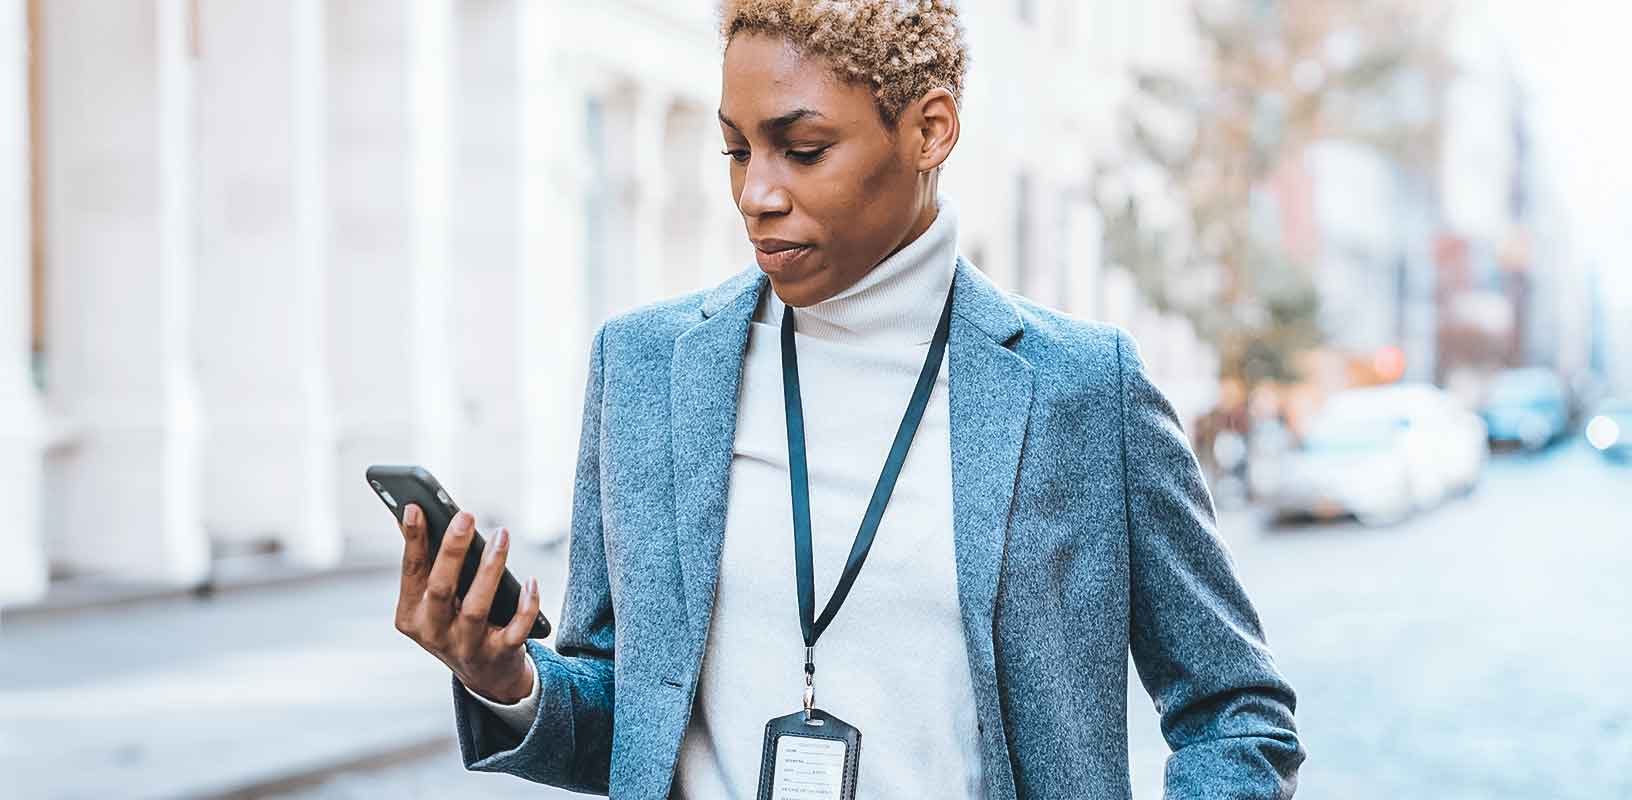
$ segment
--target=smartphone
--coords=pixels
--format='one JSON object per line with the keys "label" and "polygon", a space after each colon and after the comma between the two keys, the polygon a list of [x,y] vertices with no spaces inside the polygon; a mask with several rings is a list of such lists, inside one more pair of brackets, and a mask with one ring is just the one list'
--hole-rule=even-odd
{"label": "smartphone", "polygon": [[[370,487],[394,515],[400,525],[405,507],[413,503],[421,509],[428,535],[427,552],[434,561],[447,530],[459,508],[449,494],[429,471],[419,466],[374,465],[367,468],[366,477]],[[507,625],[515,615],[521,595],[521,584],[507,568],[501,576],[488,616],[490,624],[501,627]],[[456,590],[458,596],[463,599],[476,575],[486,543],[479,531],[474,536],[461,569]],[[541,612],[529,632],[529,638],[541,639],[549,636],[551,625]]]}

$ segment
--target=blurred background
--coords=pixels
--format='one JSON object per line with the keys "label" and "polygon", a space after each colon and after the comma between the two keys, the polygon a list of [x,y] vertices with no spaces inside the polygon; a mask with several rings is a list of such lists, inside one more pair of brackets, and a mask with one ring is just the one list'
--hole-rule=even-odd
{"label": "blurred background", "polygon": [[[454,747],[447,671],[390,626],[400,539],[361,475],[372,462],[427,464],[485,529],[508,524],[518,537],[513,570],[541,576],[552,620],[560,607],[564,546],[589,337],[606,315],[713,284],[753,263],[718,150],[718,44],[709,0],[2,0],[0,19],[0,503],[0,767],[15,797],[568,796],[515,778],[464,773]],[[1632,798],[1632,685],[1626,681],[1632,534],[1632,109],[1624,100],[1632,10],[1595,0],[983,0],[964,3],[972,60],[961,141],[943,187],[962,209],[964,253],[999,284],[1051,306],[1129,328],[1195,442],[1234,558],[1299,700],[1298,721],[1309,752],[1300,798]],[[1159,797],[1165,749],[1149,699],[1130,675],[1130,741],[1135,797]]]}

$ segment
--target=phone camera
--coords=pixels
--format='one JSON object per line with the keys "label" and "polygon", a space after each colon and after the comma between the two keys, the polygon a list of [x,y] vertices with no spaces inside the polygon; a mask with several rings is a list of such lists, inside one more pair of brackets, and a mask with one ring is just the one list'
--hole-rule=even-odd
{"label": "phone camera", "polygon": [[398,508],[398,503],[394,498],[383,486],[378,480],[370,480],[370,484],[382,499],[391,508]]}

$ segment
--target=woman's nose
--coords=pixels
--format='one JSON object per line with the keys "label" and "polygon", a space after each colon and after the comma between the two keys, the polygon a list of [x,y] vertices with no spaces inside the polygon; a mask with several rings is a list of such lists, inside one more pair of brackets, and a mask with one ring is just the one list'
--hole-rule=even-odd
{"label": "woman's nose", "polygon": [[757,164],[751,159],[745,170],[744,180],[737,201],[740,213],[748,217],[756,217],[774,214],[787,213],[791,208],[791,199],[776,170],[762,161]]}

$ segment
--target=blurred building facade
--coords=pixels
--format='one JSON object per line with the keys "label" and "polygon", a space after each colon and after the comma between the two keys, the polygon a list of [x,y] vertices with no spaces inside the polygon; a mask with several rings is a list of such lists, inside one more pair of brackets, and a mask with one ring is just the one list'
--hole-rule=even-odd
{"label": "blurred building facade", "polygon": [[[399,543],[361,476],[368,463],[425,463],[488,525],[508,524],[522,540],[555,541],[567,527],[589,336],[606,315],[711,284],[753,263],[717,148],[718,48],[710,0],[618,0],[591,4],[524,0],[129,0],[0,1],[0,125],[6,183],[0,288],[0,500],[13,512],[0,579],[0,605],[38,600],[53,577],[110,577],[185,586],[205,581],[222,555],[263,551],[304,568],[330,568],[349,556],[395,552]],[[997,281],[1051,306],[1130,327],[1182,411],[1200,411],[1217,364],[1187,324],[1155,312],[1098,264],[1098,224],[1085,190],[1089,164],[1113,143],[1113,114],[1134,62],[1196,63],[1182,0],[966,3],[972,58],[963,140],[948,167],[945,190],[962,208],[964,252]]]}
{"label": "blurred building facade", "polygon": [[1456,71],[1446,90],[1439,193],[1444,217],[1435,250],[1439,322],[1439,379],[1454,384],[1503,367],[1541,364],[1568,378],[1590,368],[1595,336],[1592,320],[1600,294],[1591,277],[1591,260],[1572,232],[1560,184],[1569,142],[1545,135],[1545,128],[1537,124],[1539,94],[1518,50],[1489,16],[1478,13],[1477,4],[1464,4],[1449,33],[1448,46]]}

